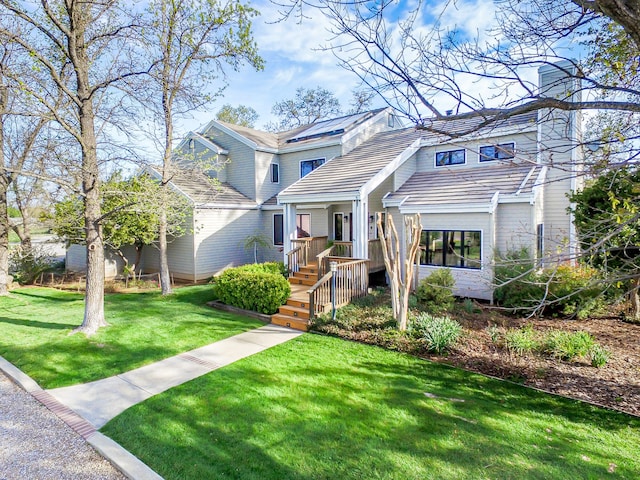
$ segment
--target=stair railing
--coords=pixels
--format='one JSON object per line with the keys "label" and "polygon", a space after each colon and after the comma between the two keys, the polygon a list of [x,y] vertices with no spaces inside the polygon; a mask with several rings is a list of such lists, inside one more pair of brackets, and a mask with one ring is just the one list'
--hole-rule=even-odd
{"label": "stair railing", "polygon": [[287,263],[289,275],[291,275],[295,272],[299,271],[301,263],[301,259],[304,255],[304,251],[305,249],[301,246],[299,246],[294,248],[286,254],[287,256]]}
{"label": "stair railing", "polygon": [[[358,298],[366,295],[368,290],[368,260],[361,260],[345,259],[341,257],[328,257],[326,258],[348,260],[339,262],[337,266],[336,277],[335,306],[340,307],[346,305],[354,298]],[[310,319],[312,320],[318,315],[325,312],[327,307],[331,305],[332,301],[331,292],[331,282],[333,273],[329,272],[322,276],[319,281],[308,290],[309,297]]]}

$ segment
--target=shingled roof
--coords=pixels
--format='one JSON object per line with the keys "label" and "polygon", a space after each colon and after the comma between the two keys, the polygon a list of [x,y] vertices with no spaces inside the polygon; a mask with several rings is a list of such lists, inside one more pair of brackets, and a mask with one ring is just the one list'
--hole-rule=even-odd
{"label": "shingled roof", "polygon": [[[451,140],[450,136],[423,129],[412,128],[382,132],[375,135],[363,144],[345,155],[334,159],[326,163],[281,192],[278,197],[282,201],[286,201],[287,197],[304,195],[310,199],[315,196],[319,197],[330,194],[356,195],[360,190],[392,161],[401,155],[419,140],[422,145],[437,144]],[[488,136],[499,128],[512,127],[526,129],[535,126],[535,114],[523,114],[496,123],[478,130],[477,135]],[[453,135],[471,130],[483,121],[479,117],[464,120],[432,122],[435,129],[448,131]]]}
{"label": "shingled roof", "polygon": [[397,204],[402,202],[402,207],[477,204],[490,204],[496,192],[513,197],[529,198],[538,179],[542,167],[528,164],[521,165],[502,165],[473,168],[423,172],[414,174],[400,189],[385,198],[385,204]]}
{"label": "shingled roof", "polygon": [[203,173],[191,170],[181,169],[176,171],[171,180],[171,184],[191,199],[196,206],[210,205],[223,206],[246,207],[256,207],[256,202],[243,194],[227,183],[215,183]]}

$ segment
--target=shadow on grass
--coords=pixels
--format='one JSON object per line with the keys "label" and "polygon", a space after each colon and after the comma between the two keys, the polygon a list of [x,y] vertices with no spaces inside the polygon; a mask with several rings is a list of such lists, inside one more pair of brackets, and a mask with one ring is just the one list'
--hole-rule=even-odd
{"label": "shadow on grass", "polygon": [[52,301],[65,303],[72,302],[76,302],[84,298],[83,294],[74,293],[52,289],[35,289],[27,288],[25,289],[20,289],[10,292],[14,295],[19,295],[19,296],[35,298],[45,301]]}
{"label": "shadow on grass", "polygon": [[631,417],[533,391],[525,388],[383,350],[324,337],[306,335],[216,371],[153,398],[124,413],[105,426],[103,431],[137,455],[167,479],[192,478],[284,479],[289,478],[386,478],[390,479],[447,478],[633,478],[640,467],[634,447],[640,439],[640,420]]}
{"label": "shadow on grass", "polygon": [[4,317],[0,316],[0,323],[5,323],[22,326],[38,328],[47,329],[62,330],[69,329],[69,330],[78,326],[75,324],[57,323],[41,321],[13,318]]}

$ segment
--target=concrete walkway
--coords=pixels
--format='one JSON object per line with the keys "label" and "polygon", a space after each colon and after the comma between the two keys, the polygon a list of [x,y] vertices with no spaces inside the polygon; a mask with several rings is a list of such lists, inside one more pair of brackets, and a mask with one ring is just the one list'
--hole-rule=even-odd
{"label": "concrete walkway", "polygon": [[89,383],[54,389],[45,391],[58,401],[81,416],[97,429],[128,408],[168,389],[186,382],[229,364],[299,336],[302,332],[279,326],[270,324],[214,343],[122,374]]}

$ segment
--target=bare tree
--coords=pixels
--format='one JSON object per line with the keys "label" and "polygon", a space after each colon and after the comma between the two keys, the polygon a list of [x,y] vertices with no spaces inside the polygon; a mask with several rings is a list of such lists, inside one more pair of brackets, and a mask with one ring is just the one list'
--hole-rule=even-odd
{"label": "bare tree", "polygon": [[[135,45],[129,41],[132,33],[139,26],[124,3],[116,0],[96,1],[87,0],[43,1],[36,8],[29,2],[0,1],[1,35],[14,45],[26,64],[31,64],[34,71],[41,72],[37,80],[32,80],[23,86],[69,134],[77,142],[81,166],[82,190],[84,205],[84,219],[87,242],[87,275],[84,320],[77,330],[90,335],[106,324],[104,313],[104,247],[101,229],[102,214],[100,204],[100,161],[98,149],[98,137],[105,127],[100,122],[103,107],[105,117],[114,112],[119,102],[110,95],[118,82],[139,73],[128,54]],[[70,109],[60,109],[52,99],[57,97],[60,90],[68,101]],[[16,21],[19,29],[8,29],[6,20]]]}
{"label": "bare tree", "polygon": [[391,289],[392,309],[394,318],[400,331],[406,330],[408,325],[408,302],[414,276],[414,269],[418,258],[422,228],[419,214],[404,216],[404,228],[403,237],[400,238],[394,224],[392,216],[388,214],[384,223],[382,213],[378,211],[377,218],[377,225],[386,269],[389,276]]}
{"label": "bare tree", "polygon": [[275,103],[272,109],[272,113],[281,119],[277,123],[273,122],[269,123],[264,127],[269,131],[281,131],[316,122],[317,121],[341,114],[341,108],[340,103],[333,93],[319,86],[314,89],[305,89],[303,86],[297,89],[294,98],[281,100]]}
{"label": "bare tree", "polygon": [[224,104],[216,115],[217,120],[245,127],[253,128],[259,116],[257,112],[252,107],[241,105],[234,107],[229,104]]}
{"label": "bare tree", "polygon": [[[355,1],[350,2],[294,0],[282,5],[284,17],[296,15],[304,22],[305,9],[313,8],[323,13],[331,21],[333,38],[330,45],[343,67],[354,73],[369,87],[382,94],[384,99],[418,125],[429,128],[431,120],[451,120],[479,117],[484,120],[473,127],[477,129],[508,116],[549,108],[568,110],[602,109],[640,112],[637,76],[621,81],[622,75],[607,78],[602,75],[603,65],[589,61],[602,45],[590,44],[591,39],[614,24],[621,28],[636,59],[639,46],[640,2],[636,0],[625,1],[585,1],[549,2],[545,0],[507,1],[497,4],[496,19],[484,19],[488,28],[472,36],[457,25],[443,25],[443,17],[457,8],[456,2],[444,2],[441,11],[433,13],[431,2],[418,1],[409,12],[406,5],[388,0],[374,3]],[[578,103],[569,98],[558,98],[540,90],[530,75],[531,69],[543,65],[555,66],[562,75],[581,79],[585,90],[595,95],[582,95],[586,99]],[[567,38],[591,49],[591,55],[580,61],[574,59]],[[474,84],[491,88],[491,94],[484,88],[472,88]],[[565,59],[573,68],[557,63]],[[624,68],[622,73],[628,74],[632,70]],[[429,17],[431,22],[423,23]]]}
{"label": "bare tree", "polygon": [[[162,185],[166,191],[176,169],[173,154],[175,135],[175,119],[207,104],[212,98],[207,89],[216,80],[223,82],[225,64],[236,69],[245,62],[258,69],[262,69],[262,61],[257,52],[257,47],[251,36],[251,20],[258,12],[238,0],[228,0],[224,2],[185,0],[155,0],[150,3],[148,10],[150,20],[147,43],[158,65],[151,73],[152,84],[150,90],[160,101],[154,105],[154,111],[162,127]],[[161,208],[159,229],[160,271],[162,294],[171,294],[171,288],[167,250],[167,217],[166,208]],[[223,84],[218,87],[217,94],[223,89]]]}

